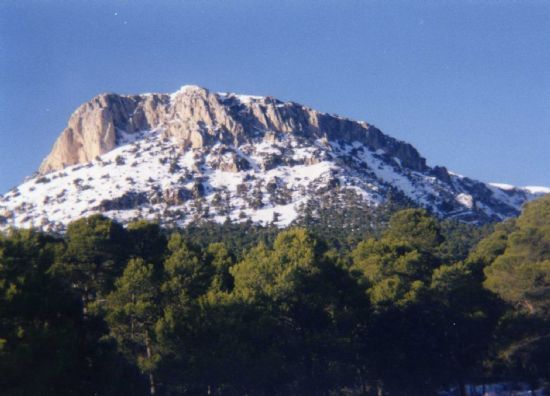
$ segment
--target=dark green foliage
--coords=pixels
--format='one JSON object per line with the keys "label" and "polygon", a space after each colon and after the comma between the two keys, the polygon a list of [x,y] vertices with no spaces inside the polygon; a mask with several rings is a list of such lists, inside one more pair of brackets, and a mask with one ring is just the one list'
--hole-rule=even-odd
{"label": "dark green foliage", "polygon": [[151,393],[155,393],[156,387],[154,373],[160,357],[158,353],[155,332],[155,325],[161,316],[160,295],[159,285],[152,264],[148,264],[141,258],[130,259],[122,275],[115,283],[115,288],[106,298],[104,302],[97,302],[98,309],[104,311],[105,319],[109,327],[110,335],[116,340],[119,351],[149,377]]}
{"label": "dark green foliage", "polygon": [[432,394],[439,389],[452,384],[463,386],[467,379],[471,379],[486,355],[488,346],[497,318],[496,304],[491,294],[484,290],[480,279],[463,263],[447,265],[440,254],[444,240],[439,223],[424,211],[416,209],[409,209],[397,213],[390,219],[389,226],[380,239],[361,242],[352,254],[353,260],[352,269],[357,272],[375,309],[371,324],[371,336],[367,339],[372,359],[368,362],[369,372],[392,394]]}
{"label": "dark green foliage", "polygon": [[65,375],[78,374],[79,364],[78,355],[74,350],[78,345],[77,335],[74,330],[78,324],[79,303],[65,286],[47,272],[59,247],[59,242],[43,235],[30,231],[15,231],[4,238],[0,238],[0,384],[3,394],[29,394],[44,389],[48,392],[60,392],[68,388],[64,386]]}
{"label": "dark green foliage", "polygon": [[63,240],[32,231],[15,231],[0,237],[0,390],[5,395],[64,394],[95,395],[143,394],[176,395],[429,395],[450,387],[463,388],[465,383],[505,379],[522,380],[534,385],[550,376],[549,305],[550,199],[531,203],[520,218],[497,225],[489,236],[490,227],[478,228],[448,221],[440,222],[421,209],[406,209],[392,215],[389,207],[366,211],[359,201],[337,212],[329,210],[340,200],[355,200],[353,193],[343,192],[332,202],[319,202],[304,208],[299,223],[306,226],[283,230],[251,224],[195,223],[182,230],[163,230],[156,224],[139,221],[124,227],[105,217],[94,216],[71,223]]}
{"label": "dark green foliage", "polygon": [[205,260],[207,265],[211,267],[213,272],[211,288],[216,291],[229,292],[233,289],[234,281],[230,273],[230,269],[235,264],[235,259],[223,243],[219,242],[209,244],[205,253]]}
{"label": "dark green foliage", "polygon": [[520,306],[531,313],[550,318],[550,198],[544,198],[528,204],[522,215],[517,219],[515,229],[507,236],[505,248],[486,269],[487,280],[486,285],[490,289],[512,304]]}
{"label": "dark green foliage", "polygon": [[494,346],[497,357],[496,366],[500,364],[505,372],[518,374],[533,381],[542,378],[550,380],[550,311],[550,197],[544,197],[527,205],[520,217],[516,221],[501,225],[488,238],[481,242],[471,258],[472,262],[481,262],[485,263],[486,286],[509,304],[509,309],[502,319],[498,331],[498,337]]}
{"label": "dark green foliage", "polygon": [[391,239],[409,244],[412,247],[420,251],[431,252],[435,252],[436,248],[443,242],[440,226],[437,220],[425,211],[420,209],[405,209],[394,214],[390,219],[388,228],[384,234],[384,238]]}
{"label": "dark green foliage", "polygon": [[54,264],[57,259],[64,256],[64,247],[61,241],[36,232],[23,230],[10,232],[6,237],[0,237],[0,393],[7,395],[28,395],[91,394],[114,395],[121,394],[122,389],[137,395],[142,387],[136,371],[121,360],[112,344],[100,342],[100,338],[106,329],[100,319],[82,317],[82,298],[65,278],[54,271]]}
{"label": "dark green foliage", "polygon": [[443,237],[443,242],[439,245],[437,254],[444,262],[453,263],[465,260],[470,253],[483,238],[488,236],[494,230],[494,225],[490,224],[479,226],[462,223],[452,220],[445,220],[440,223],[440,231]]}
{"label": "dark green foliage", "polygon": [[[279,233],[272,248],[261,245],[252,250],[246,258],[231,270],[235,278],[234,297],[257,309],[261,319],[259,324],[268,323],[273,339],[270,344],[272,361],[263,370],[276,370],[277,377],[284,380],[279,386],[278,393],[285,394],[317,395],[332,389],[336,389],[355,383],[354,354],[359,344],[358,338],[368,319],[369,303],[348,272],[337,266],[325,255],[326,249],[321,242],[303,229],[293,229]],[[260,327],[258,333],[267,330]],[[284,364],[274,365],[278,360]],[[251,322],[248,326],[258,326]]]}
{"label": "dark green foliage", "polygon": [[340,250],[350,250],[362,240],[368,237],[378,236],[386,227],[392,214],[401,209],[410,207],[411,203],[402,195],[390,193],[383,204],[374,207],[354,190],[337,188],[329,194],[325,194],[317,199],[313,198],[299,208],[297,220],[294,221],[293,225],[304,227],[320,237],[331,247]]}
{"label": "dark green foliage", "polygon": [[99,295],[105,295],[112,289],[115,279],[122,273],[129,248],[125,232],[121,225],[101,215],[95,215],[74,222],[69,225],[65,238],[66,244],[66,249],[59,259],[54,268],[55,272],[64,277],[76,288],[81,296],[85,306]]}
{"label": "dark green foliage", "polygon": [[224,244],[237,258],[241,258],[246,251],[260,242],[269,243],[273,241],[279,230],[276,226],[263,226],[255,224],[251,222],[237,223],[226,222],[222,224],[212,222],[203,224],[192,223],[183,229],[179,231],[184,238],[194,245],[205,248],[211,243],[220,242]]}
{"label": "dark green foliage", "polygon": [[143,258],[147,263],[161,264],[166,250],[167,240],[165,233],[157,223],[149,223],[145,221],[138,221],[129,224],[127,228],[129,251],[130,256]]}

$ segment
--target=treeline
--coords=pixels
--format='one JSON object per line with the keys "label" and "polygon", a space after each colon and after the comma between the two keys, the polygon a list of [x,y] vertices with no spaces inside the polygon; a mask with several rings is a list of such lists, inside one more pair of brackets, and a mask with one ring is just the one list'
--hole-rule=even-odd
{"label": "treeline", "polygon": [[204,225],[169,232],[152,223],[136,222],[126,228],[103,216],[93,216],[71,223],[62,238],[30,230],[13,230],[0,238],[0,394],[16,395],[431,395],[442,389],[456,388],[458,395],[467,383],[490,383],[504,380],[523,381],[536,388],[550,379],[550,197],[528,204],[520,218],[502,223],[472,249],[484,232],[476,228],[436,220],[422,210],[408,209],[394,213],[384,230],[353,244],[343,230],[324,239],[323,234],[303,228],[280,230],[246,224]]}

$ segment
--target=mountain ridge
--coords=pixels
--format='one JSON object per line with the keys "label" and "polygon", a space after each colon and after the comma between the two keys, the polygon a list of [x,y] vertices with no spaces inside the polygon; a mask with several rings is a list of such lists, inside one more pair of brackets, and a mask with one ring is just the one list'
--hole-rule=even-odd
{"label": "mountain ridge", "polygon": [[61,232],[68,222],[80,216],[100,212],[124,222],[142,218],[179,226],[201,219],[270,222],[283,226],[292,223],[308,204],[355,194],[353,200],[367,206],[376,206],[386,201],[389,195],[400,194],[417,206],[424,207],[441,217],[481,223],[500,220],[517,215],[524,203],[550,191],[544,188],[532,191],[511,186],[485,183],[449,172],[444,166],[431,167],[411,144],[386,135],[373,125],[321,112],[294,102],[284,102],[275,98],[212,92],[199,86],[184,86],[173,94],[152,94],[132,95],[100,94],[77,108],[36,175],[0,198],[0,227],[34,227]]}
{"label": "mountain ridge", "polygon": [[217,138],[222,141],[238,145],[249,136],[248,130],[263,129],[276,133],[291,133],[308,135],[331,140],[337,137],[346,140],[358,140],[367,139],[370,146],[376,149],[384,147],[393,151],[398,158],[414,170],[422,171],[426,169],[425,161],[413,146],[383,134],[380,130],[364,122],[353,121],[348,118],[326,114],[293,102],[283,102],[269,96],[265,97],[212,92],[199,86],[187,85],[172,94],[156,94],[133,95],[101,94],[80,106],[70,117],[68,126],[57,140],[51,152],[40,166],[39,173],[44,174],[67,166],[88,161],[117,147],[116,137],[118,129],[130,134],[151,129],[164,129],[166,135],[178,138],[183,145],[199,148]]}

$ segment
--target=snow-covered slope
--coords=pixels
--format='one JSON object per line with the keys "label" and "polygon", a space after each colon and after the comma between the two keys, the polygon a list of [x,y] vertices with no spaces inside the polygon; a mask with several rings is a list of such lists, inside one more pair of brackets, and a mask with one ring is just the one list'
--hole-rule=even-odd
{"label": "snow-covered slope", "polygon": [[[158,123],[133,121],[145,96],[133,96],[136,106],[125,105],[110,116],[110,99],[76,113],[80,120],[71,120],[76,125],[82,125],[86,117],[94,120],[92,126],[84,126],[81,131],[69,127],[70,140],[62,136],[50,155],[43,172],[32,177],[0,198],[0,229],[10,227],[34,227],[61,232],[68,222],[94,213],[103,213],[124,223],[138,219],[157,220],[164,224],[181,226],[198,219],[269,222],[282,226],[290,224],[309,201],[352,194],[356,205],[377,206],[391,196],[400,196],[443,217],[450,217],[470,222],[497,221],[517,214],[525,202],[550,191],[543,188],[516,188],[508,185],[486,184],[449,172],[443,167],[430,168],[412,146],[388,137],[372,126],[321,113],[294,103],[259,97],[213,93],[198,87],[186,87],[171,95],[158,96],[163,109],[153,108],[147,116]],[[86,152],[70,157],[76,165],[64,166],[67,160],[62,154],[76,149],[63,146],[64,141],[85,140],[93,153],[96,129],[98,136],[111,136],[112,141],[105,151],[89,161],[90,154]],[[97,109],[101,112],[99,118],[89,114]],[[117,104],[129,97],[116,97]]]}

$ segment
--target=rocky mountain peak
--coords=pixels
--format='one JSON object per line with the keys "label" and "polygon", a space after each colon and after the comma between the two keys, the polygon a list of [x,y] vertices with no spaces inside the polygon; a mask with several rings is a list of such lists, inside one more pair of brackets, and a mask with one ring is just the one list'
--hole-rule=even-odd
{"label": "rocky mountain peak", "polygon": [[132,134],[153,128],[159,125],[170,102],[168,95],[143,95],[123,96],[115,94],[101,94],[80,106],[71,116],[67,125],[55,143],[52,150],[42,163],[39,169],[40,175],[72,165],[88,162],[114,149],[123,139],[124,134]]}
{"label": "rocky mountain peak", "polygon": [[289,133],[306,140],[324,139],[351,143],[357,141],[375,150],[383,150],[390,156],[398,158],[404,165],[416,171],[426,171],[426,163],[413,146],[386,136],[376,128],[366,123],[326,114],[292,102],[283,102],[271,97],[261,97],[212,92],[202,87],[187,85],[171,95],[155,94],[125,96],[113,94],[102,94],[79,107],[70,118],[67,128],[61,133],[52,150],[40,167],[39,173],[43,174],[69,166],[90,161],[112,150],[121,142],[126,142],[137,133],[154,129],[160,130],[164,136],[176,139],[182,147],[202,148],[220,142],[237,145],[265,138],[272,140],[280,139]]}
{"label": "rocky mountain peak", "polygon": [[155,220],[167,225],[184,226],[190,222],[202,220],[272,222],[283,227],[300,218],[321,218],[328,208],[353,208],[355,217],[362,213],[389,200],[426,208],[438,216],[469,222],[497,221],[518,214],[524,203],[550,190],[521,188],[505,185],[491,185],[452,173],[442,166],[430,167],[413,146],[386,135],[372,125],[321,112],[296,103],[265,97],[213,92],[199,86],[185,86],[173,94],[151,94],[133,95],[101,94],[82,105],[75,111],[36,175],[0,197],[0,230],[10,227],[33,227],[62,232],[68,222],[95,213],[103,213],[124,223],[139,219]]}

